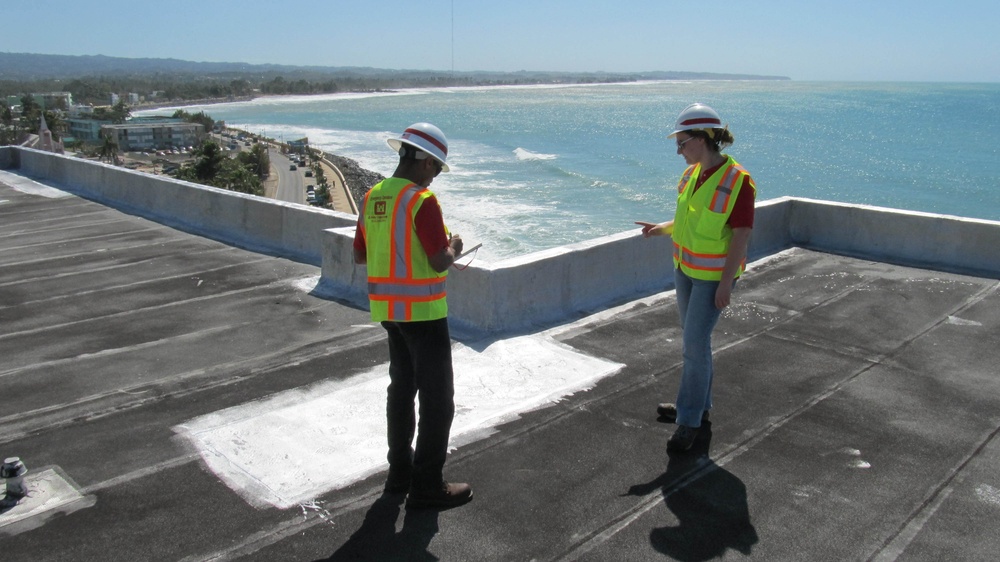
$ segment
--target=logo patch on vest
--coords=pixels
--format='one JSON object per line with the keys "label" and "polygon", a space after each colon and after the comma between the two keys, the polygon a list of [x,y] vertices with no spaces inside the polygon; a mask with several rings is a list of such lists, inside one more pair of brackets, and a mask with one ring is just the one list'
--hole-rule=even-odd
{"label": "logo patch on vest", "polygon": [[385,201],[376,201],[374,204],[374,213],[377,215],[385,215],[387,211],[387,205]]}

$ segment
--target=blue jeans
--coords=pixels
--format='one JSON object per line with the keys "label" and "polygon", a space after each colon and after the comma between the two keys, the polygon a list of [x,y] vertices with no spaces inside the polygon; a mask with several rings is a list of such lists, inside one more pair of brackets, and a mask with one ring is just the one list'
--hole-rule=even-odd
{"label": "blue jeans", "polygon": [[711,335],[722,311],[715,306],[715,297],[719,282],[694,279],[687,276],[679,269],[675,269],[675,283],[680,321],[683,333],[683,372],[676,402],[677,414],[677,424],[692,427],[700,427],[702,414],[712,408],[712,393],[713,371],[711,341]]}

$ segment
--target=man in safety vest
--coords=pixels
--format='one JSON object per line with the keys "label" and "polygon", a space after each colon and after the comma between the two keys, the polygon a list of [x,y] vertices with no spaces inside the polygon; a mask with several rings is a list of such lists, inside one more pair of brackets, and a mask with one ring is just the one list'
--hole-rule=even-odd
{"label": "man in safety vest", "polygon": [[753,227],[756,186],[749,173],[730,156],[720,152],[721,148],[733,144],[733,136],[712,107],[696,102],[682,111],[669,138],[676,137],[676,151],[685,158],[688,167],[678,184],[678,197],[674,220],[661,223],[638,222],[644,236],[672,235],[677,300],[683,334],[683,351],[684,365],[676,403],[661,403],[656,409],[661,420],[677,423],[678,428],[668,441],[668,451],[687,451],[693,446],[703,422],[707,422],[712,405],[712,384],[714,375],[712,362],[711,335],[723,309],[730,304],[732,289],[744,269],[749,238]]}
{"label": "man in safety vest", "polygon": [[[445,286],[447,271],[464,248],[460,236],[448,234],[438,201],[428,187],[439,173],[447,170],[447,141],[440,129],[426,122],[409,126],[400,136],[386,142],[401,156],[393,176],[372,187],[365,196],[354,241],[354,259],[357,264],[367,264],[371,317],[387,330],[390,358],[387,409],[389,475],[384,488],[387,493],[408,493],[407,508],[446,508],[461,505],[473,499],[470,485],[445,482],[442,475],[455,408],[452,361]],[[413,408],[419,393],[419,426]]]}

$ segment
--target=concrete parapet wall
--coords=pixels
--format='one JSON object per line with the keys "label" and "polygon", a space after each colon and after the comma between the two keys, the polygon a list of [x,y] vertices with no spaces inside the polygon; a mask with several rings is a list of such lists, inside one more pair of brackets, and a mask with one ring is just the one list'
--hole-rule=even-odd
{"label": "concrete parapet wall", "polygon": [[[568,320],[626,301],[650,295],[673,288],[672,253],[669,237],[643,238],[639,229],[488,264],[475,261],[464,270],[451,270],[448,280],[449,317],[453,326],[470,334],[516,332]],[[988,221],[787,197],[758,203],[748,259],[756,260],[795,246],[901,264],[1000,279],[1000,253],[992,250],[1000,246],[1000,222]],[[322,291],[366,307],[366,267],[353,265],[352,247],[354,228],[327,230],[322,273]]]}
{"label": "concrete parapet wall", "polygon": [[75,194],[200,235],[259,251],[319,266],[322,260],[323,230],[356,223],[355,215],[269,199],[138,172],[106,164],[40,151],[15,147],[4,147],[0,152],[0,169],[16,168],[21,174],[50,184]]}
{"label": "concrete parapet wall", "polygon": [[19,167],[19,160],[18,158],[19,152],[15,149],[11,147],[0,147],[0,169],[6,170]]}
{"label": "concrete parapet wall", "polygon": [[[204,236],[322,267],[318,293],[367,307],[367,268],[352,263],[355,216],[221,190],[65,156],[17,147],[4,147],[0,149],[0,169],[16,168],[23,174],[74,193]],[[673,288],[672,251],[669,237],[643,238],[638,229],[492,263],[475,260],[463,270],[451,270],[448,281],[450,317],[456,329],[471,333],[501,333],[527,330],[582,316],[593,311]],[[756,260],[794,246],[900,264],[1000,279],[1000,222],[787,197],[758,203],[748,259]]]}
{"label": "concrete parapet wall", "polygon": [[985,277],[999,277],[1000,271],[1000,222],[868,206],[796,198],[790,199],[791,207],[788,229],[792,244],[796,246],[904,265],[949,271]]}
{"label": "concrete parapet wall", "polygon": [[[619,303],[673,288],[672,245],[668,237],[643,238],[639,228],[630,231],[525,255],[490,264],[475,259],[463,270],[452,269],[448,278],[449,315],[453,326],[474,333],[494,333],[524,330],[573,318]],[[324,251],[321,292],[352,302],[359,306],[367,306],[367,268],[353,264],[353,247],[354,227],[327,230]],[[779,199],[758,204],[756,225],[751,242],[750,259],[758,259],[787,248],[792,244],[788,228],[793,199]]]}
{"label": "concrete parapet wall", "polygon": [[662,236],[645,241],[636,230],[542,251],[492,264],[472,264],[465,269],[449,273],[449,309],[456,322],[478,331],[497,332],[541,326],[598,310],[603,307],[665,290],[672,285],[671,250],[670,240]]}

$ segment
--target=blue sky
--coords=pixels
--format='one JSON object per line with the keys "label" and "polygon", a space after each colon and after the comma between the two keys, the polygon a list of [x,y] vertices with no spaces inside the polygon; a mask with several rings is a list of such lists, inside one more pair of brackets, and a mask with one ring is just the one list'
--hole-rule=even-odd
{"label": "blue sky", "polygon": [[995,0],[863,0],[816,2],[809,0],[720,0],[713,2],[662,0],[300,0],[270,1],[254,0],[86,1],[51,0],[43,2],[17,2],[16,9],[8,9],[0,38],[0,52],[171,58],[187,60],[439,70],[533,70],[626,72],[664,70],[789,76],[796,80],[1000,82],[1000,3]]}

